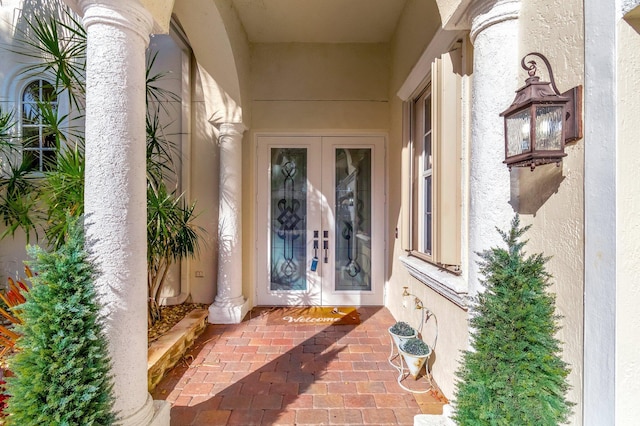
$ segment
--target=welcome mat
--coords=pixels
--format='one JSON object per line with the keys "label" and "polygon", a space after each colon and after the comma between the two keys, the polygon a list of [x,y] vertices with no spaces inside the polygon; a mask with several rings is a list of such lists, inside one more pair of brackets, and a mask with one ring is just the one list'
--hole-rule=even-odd
{"label": "welcome mat", "polygon": [[309,307],[276,307],[263,311],[261,315],[267,315],[267,325],[347,325],[360,323],[360,316],[355,307],[331,307],[311,306]]}

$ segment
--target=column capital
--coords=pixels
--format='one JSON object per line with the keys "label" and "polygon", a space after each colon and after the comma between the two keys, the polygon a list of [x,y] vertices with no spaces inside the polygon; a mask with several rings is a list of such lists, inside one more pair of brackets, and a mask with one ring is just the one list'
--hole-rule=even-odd
{"label": "column capital", "polygon": [[243,123],[221,123],[217,126],[218,134],[218,138],[220,142],[223,138],[231,137],[230,138],[238,137],[242,137],[243,133],[248,129]]}
{"label": "column capital", "polygon": [[510,20],[518,19],[521,5],[521,0],[484,0],[472,2],[468,10],[468,14],[470,21],[470,37],[472,44],[478,34],[489,27],[498,23]]}
{"label": "column capital", "polygon": [[447,30],[470,30],[470,38],[473,43],[477,35],[485,29],[495,24],[508,20],[517,19],[519,15],[521,0],[437,0],[442,19],[443,28]]}
{"label": "column capital", "polygon": [[82,20],[83,24],[87,29],[94,24],[104,24],[116,26],[135,32],[145,41],[146,46],[149,41],[149,37],[154,27],[154,21],[152,16],[146,8],[136,0],[67,0],[67,4],[73,9],[82,15]]}

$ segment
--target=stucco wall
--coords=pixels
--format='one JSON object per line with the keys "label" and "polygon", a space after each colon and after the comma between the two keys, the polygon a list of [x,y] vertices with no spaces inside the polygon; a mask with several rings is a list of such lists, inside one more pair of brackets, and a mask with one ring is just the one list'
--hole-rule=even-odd
{"label": "stucco wall", "polygon": [[640,367],[637,348],[640,347],[640,317],[637,312],[637,308],[640,304],[640,288],[636,282],[640,274],[640,222],[637,215],[640,210],[640,182],[637,169],[637,159],[640,154],[640,147],[637,141],[638,117],[640,117],[640,101],[637,95],[640,91],[640,19],[636,18],[629,21],[621,20],[618,25],[618,49],[617,54],[618,114],[617,161],[618,167],[616,179],[618,183],[616,254],[617,273],[616,280],[616,355],[616,424],[635,424],[640,416],[640,406],[636,397],[640,394]]}
{"label": "stucco wall", "polygon": [[[402,114],[403,104],[396,94],[431,41],[439,25],[439,15],[435,2],[408,1],[396,31],[392,45],[392,60],[390,94],[390,132],[387,152],[388,206],[388,277],[386,297],[386,305],[397,320],[407,321],[418,329],[422,320],[422,311],[415,309],[414,297],[418,297],[428,309],[432,311],[437,319],[437,334],[438,338],[432,365],[433,376],[446,397],[452,398],[455,387],[455,372],[458,366],[460,351],[467,347],[467,312],[441,296],[411,276],[398,258],[405,254],[401,243],[402,215],[401,208],[402,178],[409,178],[401,172],[407,168],[408,151],[402,132],[403,121]],[[434,319],[430,319],[424,327],[423,336],[427,343],[432,344],[436,332]],[[402,297],[403,286],[407,286],[412,297]]]}
{"label": "stucco wall", "polygon": [[[200,255],[190,262],[191,293],[194,302],[203,303],[212,303],[215,297],[217,286],[217,261],[218,255],[217,242],[219,179],[218,167],[219,153],[215,138],[213,126],[208,122],[207,112],[199,74],[194,70],[192,80],[194,84],[191,108],[191,141],[188,160],[190,181],[190,198],[197,201],[197,210],[199,214],[196,220],[198,225],[207,230]],[[202,273],[202,277],[195,277],[197,271]]]}
{"label": "stucco wall", "polygon": [[[514,169],[511,173],[511,193],[512,205],[521,215],[523,222],[533,226],[527,236],[530,241],[527,247],[528,254],[542,252],[551,258],[547,266],[554,279],[550,291],[556,294],[557,313],[563,317],[558,337],[563,343],[563,359],[570,364],[571,372],[569,379],[571,387],[568,398],[576,404],[571,424],[582,424],[583,327],[584,213],[584,140],[568,144],[561,167],[550,165],[538,167],[532,172],[528,169]],[[558,89],[562,92],[575,86],[584,84],[584,53],[582,2],[578,0],[542,0],[535,2],[522,2],[520,20],[520,57],[529,52],[539,52],[545,55],[551,64]],[[548,76],[541,61],[537,61],[542,76],[548,81]],[[523,83],[527,76],[526,71],[521,70],[520,79]]]}
{"label": "stucco wall", "polygon": [[[245,274],[254,273],[255,257],[255,215],[262,213],[255,211],[256,149],[254,136],[256,132],[300,132],[321,134],[366,131],[386,132],[389,125],[388,105],[389,53],[387,44],[349,44],[287,43],[259,44],[251,45],[251,106],[252,126],[245,136],[245,160],[243,187],[247,199],[245,213],[251,215],[251,220],[243,219],[243,231],[251,230],[244,257],[245,264],[253,266],[245,269]],[[244,295],[254,296],[253,289]]]}
{"label": "stucco wall", "polygon": [[283,130],[306,129],[388,129],[388,49],[386,44],[288,44],[253,44],[252,49],[252,129],[279,129]]}
{"label": "stucco wall", "polygon": [[[171,35],[157,35],[151,38],[148,50],[152,55],[156,55],[152,74],[165,73],[164,77],[156,82],[157,86],[173,94],[176,98],[169,98],[162,100],[162,106],[158,111],[159,116],[166,127],[163,130],[164,137],[176,146],[173,155],[174,162],[173,166],[176,172],[175,179],[171,179],[171,185],[177,184],[178,195],[187,189],[183,184],[183,165],[188,164],[188,158],[182,158],[182,146],[184,142],[188,147],[189,137],[188,120],[182,120],[183,110],[183,100],[188,103],[190,90],[186,87],[183,94],[183,82],[189,82],[189,75],[183,76],[183,67],[183,48]],[[181,264],[174,264],[171,269],[161,292],[161,297],[179,298],[171,303],[179,302],[181,291],[188,291],[190,277],[185,275],[182,283],[181,270],[187,271],[187,260]],[[184,198],[189,202],[189,194],[185,192]]]}
{"label": "stucco wall", "polygon": [[[23,233],[18,232],[16,238],[6,237],[0,241],[0,282],[4,285],[7,276],[17,276],[16,272],[22,273],[22,262],[26,257],[25,247],[26,243]],[[14,107],[14,101],[17,94],[15,90],[16,68],[15,62],[17,58],[5,48],[0,48],[0,80],[2,83],[0,95],[0,107],[4,113]],[[10,46],[11,38],[14,30],[12,26],[15,19],[13,7],[2,7],[0,10],[0,40],[3,46]],[[11,1],[7,6],[19,7],[22,1]],[[6,229],[0,222],[0,233],[4,233]],[[0,170],[4,170],[5,164],[0,164]]]}
{"label": "stucco wall", "polygon": [[[214,300],[217,290],[217,253],[219,178],[219,153],[214,124],[242,121],[248,128],[251,124],[249,100],[250,53],[248,40],[230,0],[219,0],[207,2],[197,0],[189,3],[175,2],[174,13],[185,31],[194,52],[193,79],[194,84],[191,116],[192,128],[190,154],[190,198],[198,201],[198,209],[201,213],[196,221],[207,230],[206,243],[198,259],[191,262],[190,271],[192,282],[191,291],[194,302],[210,303]],[[245,207],[243,211],[243,243],[244,259],[250,258],[251,225],[246,213],[251,200],[249,195],[251,182],[247,177],[250,166],[246,154],[243,166],[243,203]],[[243,292],[249,294],[252,280],[252,268],[245,268],[243,278]],[[208,85],[212,80],[216,86],[213,93]],[[195,277],[195,272],[202,272],[203,277]],[[212,118],[218,122],[212,123]]]}
{"label": "stucco wall", "polygon": [[[18,277],[24,278],[24,270],[23,261],[27,259],[25,247],[26,247],[26,241],[24,233],[18,231],[13,238],[9,236],[0,241],[0,281],[2,289],[7,281],[7,277],[17,278]],[[5,227],[0,225],[0,232],[5,232]],[[29,242],[33,244],[34,240]]]}

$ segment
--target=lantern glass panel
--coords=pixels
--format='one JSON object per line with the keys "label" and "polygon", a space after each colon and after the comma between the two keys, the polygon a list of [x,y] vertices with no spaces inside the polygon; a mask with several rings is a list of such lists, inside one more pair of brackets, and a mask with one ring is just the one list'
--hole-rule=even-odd
{"label": "lantern glass panel", "polygon": [[530,129],[531,115],[529,109],[525,109],[511,116],[506,118],[507,146],[507,157],[518,155],[527,152],[531,150],[531,134]]}
{"label": "lantern glass panel", "polygon": [[538,106],[536,109],[536,150],[546,151],[562,149],[563,131],[562,133],[563,106],[555,105],[550,106]]}

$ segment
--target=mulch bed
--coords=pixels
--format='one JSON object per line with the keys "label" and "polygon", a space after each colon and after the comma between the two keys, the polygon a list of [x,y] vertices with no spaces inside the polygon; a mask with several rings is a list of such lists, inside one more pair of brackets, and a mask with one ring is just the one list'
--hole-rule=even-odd
{"label": "mulch bed", "polygon": [[[205,309],[209,308],[207,304],[185,303],[180,305],[168,306],[161,306],[161,319],[148,329],[148,342],[149,344],[154,341],[167,332],[190,312],[197,308]],[[8,353],[0,358],[0,365],[4,365],[5,358],[10,354]],[[0,348],[4,348],[1,344]]]}
{"label": "mulch bed", "polygon": [[161,312],[161,319],[148,329],[148,343],[150,344],[166,333],[176,324],[186,316],[190,312],[198,308],[205,309],[209,308],[207,304],[183,303],[184,304],[169,306],[163,306],[160,308]]}

